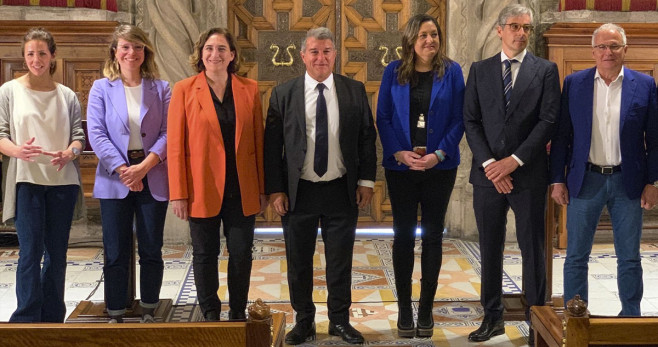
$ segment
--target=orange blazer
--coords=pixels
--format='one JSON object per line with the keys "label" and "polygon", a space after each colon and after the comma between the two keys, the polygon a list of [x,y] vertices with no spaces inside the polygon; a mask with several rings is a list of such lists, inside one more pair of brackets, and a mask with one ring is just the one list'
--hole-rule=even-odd
{"label": "orange blazer", "polygon": [[[168,118],[167,155],[169,175],[170,200],[187,199],[190,217],[205,218],[217,216],[222,206],[225,178],[225,149],[219,122],[214,106],[205,74],[203,71],[197,75],[175,83],[169,107]],[[257,82],[234,74],[231,78],[236,117],[235,137],[236,163],[244,216],[260,213],[260,204],[259,195],[264,193],[263,142],[263,128],[262,109]]]}

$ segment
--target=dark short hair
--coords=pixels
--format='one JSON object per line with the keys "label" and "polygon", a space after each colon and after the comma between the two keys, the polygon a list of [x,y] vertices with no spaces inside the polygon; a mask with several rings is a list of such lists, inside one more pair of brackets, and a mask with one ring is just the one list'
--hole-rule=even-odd
{"label": "dark short hair", "polygon": [[195,70],[197,72],[205,71],[205,66],[202,59],[203,54],[202,51],[205,44],[210,37],[216,34],[224,36],[228,43],[231,51],[234,52],[234,59],[229,64],[227,68],[228,73],[237,73],[240,65],[240,55],[235,42],[236,42],[232,34],[226,28],[212,28],[200,34],[200,35],[195,44],[193,53],[189,58],[189,62]]}

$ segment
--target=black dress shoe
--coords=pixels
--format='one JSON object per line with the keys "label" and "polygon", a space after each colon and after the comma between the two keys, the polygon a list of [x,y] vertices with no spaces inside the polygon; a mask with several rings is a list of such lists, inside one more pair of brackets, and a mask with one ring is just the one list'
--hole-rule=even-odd
{"label": "black dress shoe", "polygon": [[230,310],[229,313],[229,320],[246,320],[246,315],[244,310],[240,311],[236,311]]}
{"label": "black dress shoe", "polygon": [[339,336],[344,341],[351,344],[364,344],[364,339],[361,333],[354,328],[348,323],[342,324],[335,324],[332,322],[330,322],[328,331],[330,335],[335,336]]}
{"label": "black dress shoe", "polygon": [[477,330],[470,333],[468,337],[469,341],[477,342],[481,342],[486,341],[495,336],[504,334],[505,332],[504,323],[503,319],[501,319],[494,321],[485,317],[481,325]]}
{"label": "black dress shoe", "polygon": [[310,324],[297,323],[289,333],[285,337],[285,343],[289,345],[297,345],[306,342],[312,341],[316,339],[316,331],[315,324],[314,322]]}
{"label": "black dress shoe", "polygon": [[205,321],[213,322],[220,321],[220,311],[210,310],[204,313],[204,317]]}

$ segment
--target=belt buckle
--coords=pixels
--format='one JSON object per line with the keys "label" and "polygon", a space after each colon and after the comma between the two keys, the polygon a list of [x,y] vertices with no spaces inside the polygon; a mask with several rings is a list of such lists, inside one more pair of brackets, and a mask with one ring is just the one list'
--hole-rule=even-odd
{"label": "belt buckle", "polygon": [[601,173],[605,175],[610,175],[614,173],[614,167],[612,166],[602,166],[601,169]]}

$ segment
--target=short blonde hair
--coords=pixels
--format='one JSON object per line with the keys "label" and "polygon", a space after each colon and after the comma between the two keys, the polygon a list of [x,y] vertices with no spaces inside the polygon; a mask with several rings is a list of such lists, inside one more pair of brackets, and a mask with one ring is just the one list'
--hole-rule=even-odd
{"label": "short blonde hair", "polygon": [[193,53],[189,58],[189,62],[195,71],[199,73],[206,70],[205,66],[202,59],[203,53],[202,54],[203,48],[207,40],[212,36],[218,34],[224,36],[228,43],[230,51],[234,52],[234,59],[227,65],[227,73],[237,73],[240,66],[240,60],[241,58],[233,36],[226,28],[212,28],[200,34],[200,35],[195,44]]}
{"label": "short blonde hair", "polygon": [[103,70],[104,76],[113,81],[121,77],[120,67],[116,59],[116,54],[119,38],[132,43],[144,44],[144,61],[141,65],[140,70],[140,74],[143,78],[152,79],[158,78],[159,74],[158,67],[155,61],[155,51],[153,46],[146,33],[141,29],[133,25],[126,24],[118,25],[114,32],[112,41],[109,47],[109,54],[105,62]]}

